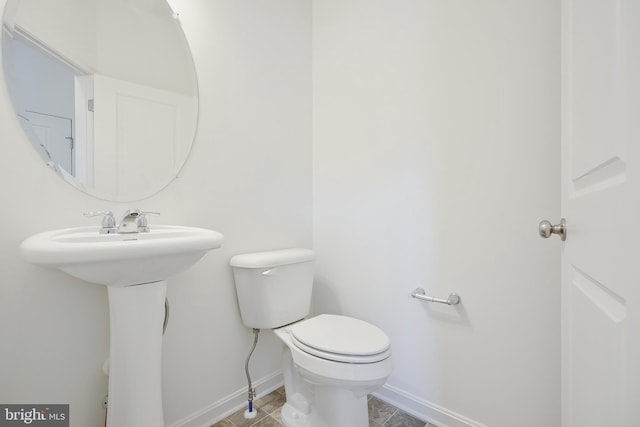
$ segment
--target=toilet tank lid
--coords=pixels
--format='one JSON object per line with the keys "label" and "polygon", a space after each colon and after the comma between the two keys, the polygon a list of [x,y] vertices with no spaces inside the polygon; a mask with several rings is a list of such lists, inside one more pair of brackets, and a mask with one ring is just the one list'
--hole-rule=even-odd
{"label": "toilet tank lid", "polygon": [[230,261],[230,265],[234,267],[247,268],[267,268],[315,260],[315,255],[312,250],[303,248],[289,248],[285,249],[234,255]]}

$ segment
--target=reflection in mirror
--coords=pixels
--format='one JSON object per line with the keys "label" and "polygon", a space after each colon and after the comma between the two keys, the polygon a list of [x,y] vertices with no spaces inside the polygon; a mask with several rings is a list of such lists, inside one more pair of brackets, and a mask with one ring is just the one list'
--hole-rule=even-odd
{"label": "reflection in mirror", "polygon": [[70,184],[97,197],[114,201],[130,201],[145,198],[160,190],[176,177],[190,150],[197,124],[197,87],[192,57],[178,21],[165,0],[8,0],[4,11],[2,41],[2,56],[5,79],[16,113],[29,141],[46,163]]}

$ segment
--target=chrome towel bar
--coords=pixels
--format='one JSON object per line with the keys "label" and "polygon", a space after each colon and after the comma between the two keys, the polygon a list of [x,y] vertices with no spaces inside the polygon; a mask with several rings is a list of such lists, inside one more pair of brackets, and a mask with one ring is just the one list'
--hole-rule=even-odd
{"label": "chrome towel bar", "polygon": [[422,288],[417,288],[411,293],[411,297],[422,300],[450,305],[455,305],[460,304],[461,300],[460,296],[454,293],[450,294],[447,299],[443,299],[437,298],[431,296],[427,296],[425,290]]}

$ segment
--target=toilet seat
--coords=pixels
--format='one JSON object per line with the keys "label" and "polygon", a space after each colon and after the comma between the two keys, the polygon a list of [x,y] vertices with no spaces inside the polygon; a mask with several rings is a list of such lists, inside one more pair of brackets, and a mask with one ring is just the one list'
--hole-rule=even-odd
{"label": "toilet seat", "polygon": [[375,326],[361,320],[345,316],[323,314],[313,318],[301,321],[290,326],[292,342],[295,346],[306,353],[328,360],[346,363],[374,363],[386,359],[391,355],[390,342],[386,334]]}

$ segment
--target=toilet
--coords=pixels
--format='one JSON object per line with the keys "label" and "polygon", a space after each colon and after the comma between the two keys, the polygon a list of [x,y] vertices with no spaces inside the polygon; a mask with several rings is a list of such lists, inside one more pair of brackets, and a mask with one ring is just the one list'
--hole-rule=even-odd
{"label": "toilet", "polygon": [[282,423],[288,427],[369,427],[367,395],[383,385],[393,369],[393,364],[389,338],[382,330],[362,320],[340,315],[324,314],[309,318],[313,282],[315,254],[312,250],[299,248],[277,250],[237,255],[231,259],[242,321],[248,328],[271,329],[283,343],[282,366],[286,397],[286,402],[282,409]]}

